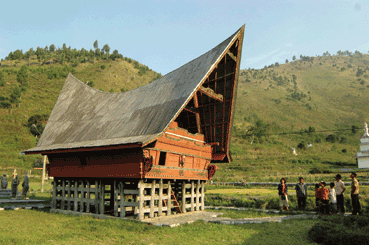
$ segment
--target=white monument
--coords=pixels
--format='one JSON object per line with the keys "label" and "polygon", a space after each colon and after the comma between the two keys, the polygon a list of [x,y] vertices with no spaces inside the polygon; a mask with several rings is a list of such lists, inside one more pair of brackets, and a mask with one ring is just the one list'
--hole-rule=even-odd
{"label": "white monument", "polygon": [[361,137],[360,142],[361,140],[360,147],[360,152],[357,153],[358,168],[369,168],[369,132],[367,123],[364,123],[364,135]]}

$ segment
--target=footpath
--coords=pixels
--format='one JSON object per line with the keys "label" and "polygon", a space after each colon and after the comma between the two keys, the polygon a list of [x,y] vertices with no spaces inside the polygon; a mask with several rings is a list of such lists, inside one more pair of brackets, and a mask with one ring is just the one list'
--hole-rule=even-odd
{"label": "footpath", "polygon": [[[174,227],[178,226],[182,224],[190,224],[196,221],[201,220],[205,222],[231,225],[238,224],[243,224],[273,222],[281,222],[285,220],[296,219],[309,219],[318,218],[317,212],[305,212],[302,214],[296,211],[284,212],[287,215],[275,216],[271,217],[253,218],[242,218],[234,219],[226,217],[217,217],[225,214],[220,212],[201,211],[197,212],[191,212],[189,213],[170,216],[156,217],[157,218],[146,219],[142,221],[149,224],[159,226],[165,226]],[[213,209],[217,210],[222,209],[234,210],[245,211],[249,210],[262,212],[269,213],[274,213],[279,214],[282,212],[275,210],[268,210],[247,208],[225,207],[219,207],[207,206],[206,209],[209,210]]]}

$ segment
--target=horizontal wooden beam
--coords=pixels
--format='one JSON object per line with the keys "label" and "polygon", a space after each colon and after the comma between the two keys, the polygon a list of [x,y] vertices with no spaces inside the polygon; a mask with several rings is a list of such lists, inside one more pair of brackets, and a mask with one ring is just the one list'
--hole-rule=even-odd
{"label": "horizontal wooden beam", "polygon": [[201,92],[201,93],[206,95],[214,99],[215,100],[222,102],[223,102],[223,95],[219,94],[217,94],[210,88],[206,88],[202,86],[199,88],[199,92]]}
{"label": "horizontal wooden beam", "polygon": [[228,50],[227,54],[235,61],[237,61],[237,58]]}
{"label": "horizontal wooden beam", "polygon": [[198,112],[197,108],[192,108],[194,107],[190,108],[186,108],[186,107],[183,109],[191,113],[195,114],[199,113]]}
{"label": "horizontal wooden beam", "polygon": [[131,148],[135,148],[142,147],[142,144],[125,144],[123,145],[113,145],[107,146],[89,147],[85,147],[75,148],[65,149],[45,150],[35,151],[29,152],[25,152],[26,155],[35,154],[40,154],[45,155],[57,153],[64,153],[81,152],[98,151],[111,150],[120,149]]}

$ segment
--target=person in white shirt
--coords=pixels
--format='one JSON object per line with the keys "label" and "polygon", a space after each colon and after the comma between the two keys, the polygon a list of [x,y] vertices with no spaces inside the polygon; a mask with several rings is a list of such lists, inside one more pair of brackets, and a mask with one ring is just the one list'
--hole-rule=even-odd
{"label": "person in white shirt", "polygon": [[331,207],[332,213],[335,214],[337,213],[337,205],[336,196],[335,187],[334,189],[335,185],[334,182],[331,182],[330,185],[331,189],[330,190],[329,196]]}
{"label": "person in white shirt", "polygon": [[345,213],[344,200],[344,196],[343,194],[346,189],[344,184],[341,180],[341,175],[339,174],[337,174],[335,178],[336,178],[335,189],[336,195],[337,207],[339,211],[343,214]]}

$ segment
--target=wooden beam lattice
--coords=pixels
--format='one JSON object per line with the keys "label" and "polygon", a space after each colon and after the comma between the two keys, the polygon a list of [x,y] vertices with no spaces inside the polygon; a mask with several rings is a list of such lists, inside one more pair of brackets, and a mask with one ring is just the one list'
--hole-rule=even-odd
{"label": "wooden beam lattice", "polygon": [[211,88],[206,88],[202,86],[199,88],[199,92],[200,92],[210,97],[211,98],[220,102],[223,102],[223,95],[215,93]]}
{"label": "wooden beam lattice", "polygon": [[227,52],[228,56],[232,58],[233,60],[237,62],[237,58],[228,50]]}
{"label": "wooden beam lattice", "polygon": [[172,184],[170,180],[152,180],[148,179],[146,183],[142,180],[137,180],[129,182],[121,179],[106,180],[102,179],[82,179],[55,178],[53,186],[52,208],[62,210],[74,212],[84,212],[88,213],[93,212],[99,215],[105,215],[109,214],[118,217],[124,218],[130,215],[138,216],[139,219],[151,218],[159,216],[172,215],[172,209],[178,213],[204,210],[204,187],[205,181],[186,181],[176,182],[172,189]]}

